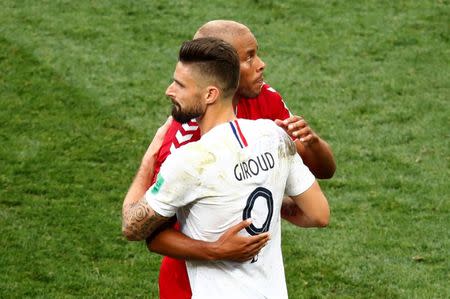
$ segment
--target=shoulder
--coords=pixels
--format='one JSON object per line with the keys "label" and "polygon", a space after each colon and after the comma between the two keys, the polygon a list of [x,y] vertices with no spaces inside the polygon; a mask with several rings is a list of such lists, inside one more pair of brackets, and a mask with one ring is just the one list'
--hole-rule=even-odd
{"label": "shoulder", "polygon": [[269,94],[275,96],[280,96],[281,98],[281,94],[274,88],[267,83],[264,83],[264,84],[261,91],[267,94]]}
{"label": "shoulder", "polygon": [[243,130],[247,130],[253,134],[255,134],[259,136],[264,135],[268,136],[272,136],[273,140],[279,140],[284,138],[284,135],[288,135],[272,120],[270,119],[261,119],[253,120],[243,119],[239,119],[239,122]]}
{"label": "shoulder", "polygon": [[271,111],[272,115],[271,119],[284,119],[290,117],[290,112],[285,103],[280,93],[268,84],[264,84],[259,97],[261,102],[265,103],[265,104]]}
{"label": "shoulder", "polygon": [[282,97],[280,93],[268,84],[266,83],[265,82],[258,97],[273,100],[282,100]]}
{"label": "shoulder", "polygon": [[168,158],[168,160],[179,161],[183,161],[187,162],[192,163],[196,162],[200,157],[204,151],[205,147],[203,143],[204,142],[198,141],[192,142],[187,144],[182,147],[179,148],[172,153]]}
{"label": "shoulder", "polygon": [[205,167],[215,162],[215,156],[214,151],[215,147],[211,145],[211,141],[208,141],[206,137],[205,140],[201,139],[197,141],[189,143],[173,152],[173,154],[167,158],[170,159],[170,164],[174,167],[181,168],[185,172],[187,172],[193,175],[200,175]]}
{"label": "shoulder", "polygon": [[272,136],[273,134],[273,140],[275,143],[275,141],[282,145],[290,155],[292,155],[296,153],[296,149],[295,144],[291,137],[280,127],[273,121],[268,119],[260,119],[255,121],[255,125],[259,126],[259,130],[264,131],[262,130],[269,132]]}
{"label": "shoulder", "polygon": [[243,122],[245,125],[254,127],[260,129],[265,130],[276,131],[278,132],[280,128],[279,127],[273,120],[269,119],[261,119],[254,120],[240,119],[240,122]]}

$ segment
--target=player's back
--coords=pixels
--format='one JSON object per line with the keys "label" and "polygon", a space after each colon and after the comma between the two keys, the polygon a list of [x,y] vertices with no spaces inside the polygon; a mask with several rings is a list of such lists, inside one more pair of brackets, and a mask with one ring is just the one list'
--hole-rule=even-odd
{"label": "player's back", "polygon": [[184,233],[195,239],[214,241],[228,228],[247,218],[252,218],[252,224],[242,233],[253,235],[268,231],[272,234],[269,244],[251,261],[244,263],[236,263],[224,261],[208,262],[187,261],[188,271],[194,298],[282,298],[287,297],[281,251],[280,210],[292,159],[296,154],[295,146],[290,138],[271,121],[265,120],[252,121],[240,119],[216,127],[201,137],[200,141],[184,146],[179,155],[186,157],[185,164],[193,163],[189,172],[198,177],[198,182],[188,200],[189,204],[179,210],[177,214]]}

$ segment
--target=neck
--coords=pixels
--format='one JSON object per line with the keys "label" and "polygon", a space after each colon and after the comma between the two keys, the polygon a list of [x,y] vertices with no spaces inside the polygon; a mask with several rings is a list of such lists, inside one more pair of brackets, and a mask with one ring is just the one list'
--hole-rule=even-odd
{"label": "neck", "polygon": [[210,130],[219,125],[236,119],[236,116],[234,112],[232,103],[231,99],[229,100],[222,100],[212,105],[207,106],[206,110],[203,116],[197,119],[199,126],[201,134],[202,135],[206,134]]}

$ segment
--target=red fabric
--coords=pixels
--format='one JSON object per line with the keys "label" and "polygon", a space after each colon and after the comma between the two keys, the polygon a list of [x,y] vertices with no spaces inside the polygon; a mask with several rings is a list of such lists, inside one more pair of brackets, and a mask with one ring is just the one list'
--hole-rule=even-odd
{"label": "red fabric", "polygon": [[186,265],[185,261],[176,259],[170,257],[164,256],[161,263],[159,279],[159,293],[160,299],[191,299],[192,294],[188,277]]}
{"label": "red fabric", "polygon": [[[164,256],[162,260],[160,268],[159,283],[159,293],[160,299],[190,299],[192,295],[185,261]],[[179,230],[179,223],[174,224],[174,228]]]}
{"label": "red fabric", "polygon": [[269,119],[273,120],[278,119],[284,120],[290,116],[290,113],[282,99],[281,95],[268,85],[264,84],[262,88],[261,93],[255,98],[240,98],[237,107],[237,117],[240,118],[255,120],[260,119]]}
{"label": "red fabric", "polygon": [[[179,147],[191,142],[196,141],[200,139],[200,129],[191,129],[197,126],[195,122],[189,122],[187,126],[183,127],[178,121],[173,120],[165,136],[156,160],[155,164],[154,175],[152,181],[152,185],[156,180],[157,174],[159,173],[161,165],[170,154],[171,152],[171,147],[179,148]],[[186,138],[191,137],[188,139]]]}
{"label": "red fabric", "polygon": [[[237,107],[237,117],[240,118],[256,120],[257,119],[285,119],[289,117],[290,113],[282,99],[281,95],[265,83],[260,94],[255,98],[240,98]],[[183,299],[191,298],[192,295],[186,267],[185,261],[168,257],[164,257],[161,264],[159,276],[159,285],[160,299]],[[163,143],[157,158],[153,181],[154,182],[162,164],[170,153],[172,145],[177,148],[186,144],[200,139],[200,129],[193,131],[191,128],[196,123],[189,122],[190,127],[187,131],[180,123],[173,121],[167,132]],[[191,139],[187,140],[188,136]]]}

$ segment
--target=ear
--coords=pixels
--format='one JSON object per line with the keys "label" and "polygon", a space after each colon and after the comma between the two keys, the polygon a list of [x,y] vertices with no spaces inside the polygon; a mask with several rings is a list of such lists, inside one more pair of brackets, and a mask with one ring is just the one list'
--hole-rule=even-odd
{"label": "ear", "polygon": [[220,93],[219,89],[215,86],[214,86],[211,85],[206,88],[207,92],[205,100],[206,105],[207,104],[211,104],[215,103],[218,99],[220,95]]}

